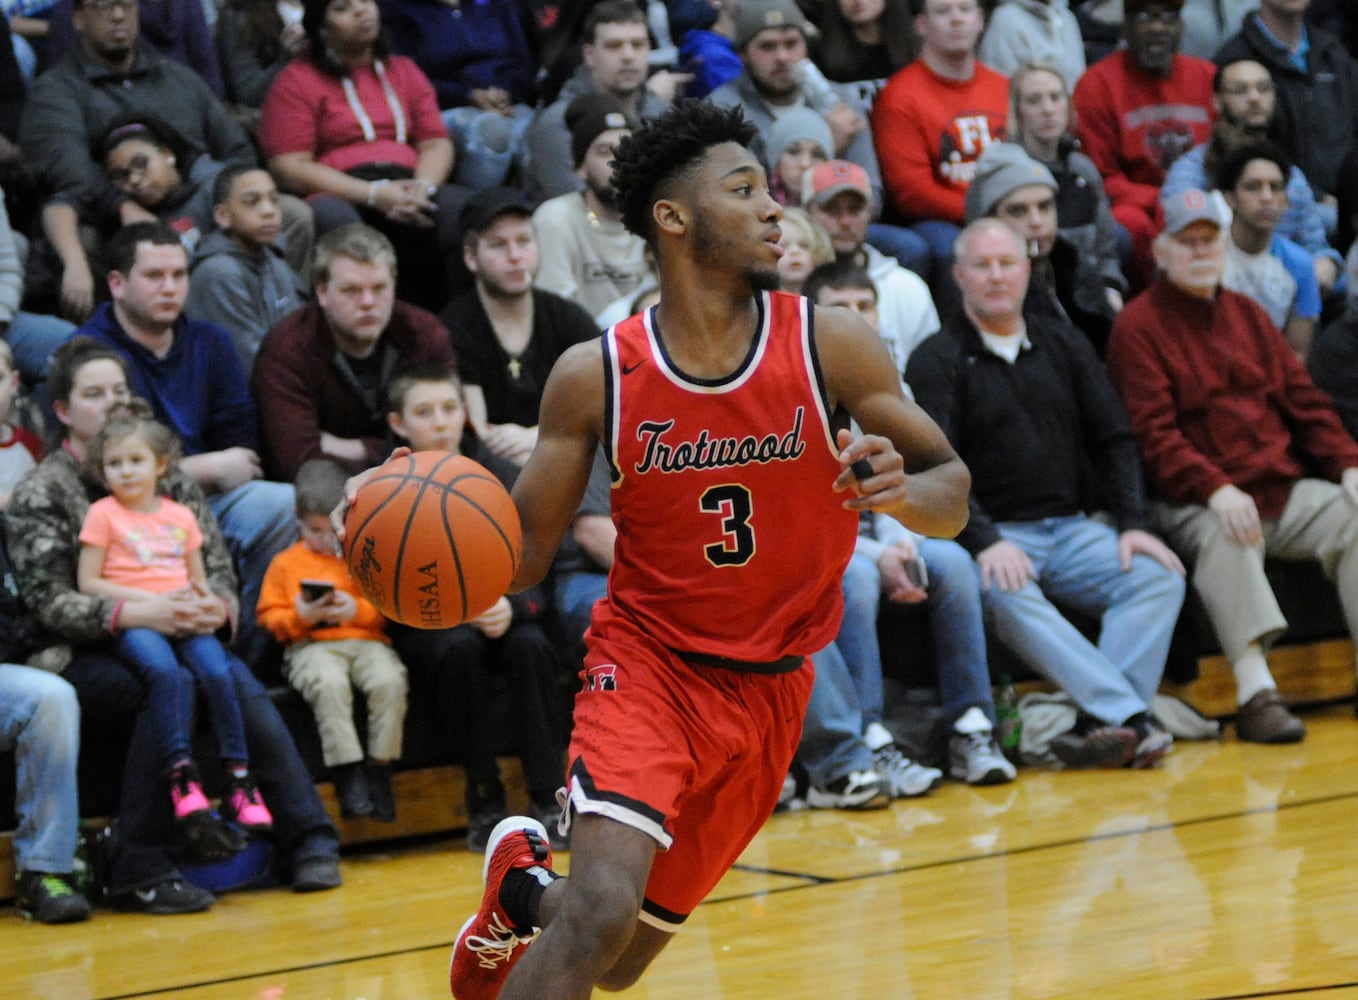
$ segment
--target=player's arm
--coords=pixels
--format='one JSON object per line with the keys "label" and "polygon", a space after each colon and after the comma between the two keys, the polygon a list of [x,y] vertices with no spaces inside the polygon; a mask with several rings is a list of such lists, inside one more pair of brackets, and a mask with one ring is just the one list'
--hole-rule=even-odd
{"label": "player's arm", "polygon": [[523,558],[509,591],[513,594],[541,581],[549,569],[563,537],[573,521],[585,490],[603,426],[604,381],[601,343],[598,339],[571,347],[560,357],[547,381],[541,404],[537,443],[517,479],[512,493],[523,528]]}
{"label": "player's arm", "polygon": [[[889,354],[879,337],[858,317],[847,310],[816,308],[816,345],[831,405],[847,409],[865,435],[854,441],[847,432],[840,432],[841,460],[846,468],[835,484],[835,489],[855,488],[860,496],[847,505],[855,509],[871,509],[892,515],[914,531],[934,537],[954,537],[966,523],[970,474],[939,428],[923,410],[906,397]],[[855,474],[853,464],[867,458],[874,472],[870,478]]]}

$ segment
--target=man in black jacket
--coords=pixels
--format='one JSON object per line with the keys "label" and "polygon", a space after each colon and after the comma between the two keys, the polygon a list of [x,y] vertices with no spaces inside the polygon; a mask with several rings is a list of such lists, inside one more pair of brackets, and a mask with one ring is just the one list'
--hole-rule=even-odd
{"label": "man in black jacket", "polygon": [[[972,472],[969,522],[957,539],[979,564],[985,604],[996,636],[1034,670],[1064,688],[1082,712],[1077,729],[1054,740],[1051,751],[1068,766],[1152,766],[1173,743],[1150,713],[1184,593],[1184,567],[1170,549],[1144,529],[1147,515],[1140,462],[1125,411],[1087,339],[1051,312],[1023,311],[1031,264],[1021,239],[999,219],[984,218],[967,226],[956,243],[954,274],[962,295],[964,315],[954,317],[912,352],[905,374],[921,407],[937,422]],[[1083,470],[1097,465],[1116,530],[1084,512],[1094,509]],[[1096,646],[1065,618],[1052,601],[1101,619],[1101,632]]]}
{"label": "man in black jacket", "polygon": [[1240,32],[1225,43],[1214,59],[1218,66],[1241,59],[1254,59],[1268,67],[1277,88],[1278,109],[1273,125],[1274,136],[1314,186],[1318,199],[1329,199],[1336,191],[1340,167],[1358,129],[1358,65],[1337,37],[1325,30],[1305,23],[1309,0],[1261,0],[1260,9],[1247,17]]}

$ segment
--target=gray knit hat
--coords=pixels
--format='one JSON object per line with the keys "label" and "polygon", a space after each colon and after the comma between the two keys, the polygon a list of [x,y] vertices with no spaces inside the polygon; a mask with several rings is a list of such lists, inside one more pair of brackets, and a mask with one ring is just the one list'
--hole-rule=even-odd
{"label": "gray knit hat", "polygon": [[766,147],[771,166],[776,165],[778,157],[794,142],[808,139],[818,144],[828,158],[833,157],[835,151],[832,133],[828,124],[820,114],[807,107],[795,107],[780,114],[768,129]]}
{"label": "gray knit hat", "polygon": [[1055,178],[1047,167],[1033,158],[1019,144],[1007,142],[992,142],[982,153],[976,162],[974,175],[966,194],[964,204],[966,222],[971,222],[990,214],[998,202],[1018,188],[1033,185],[1044,185],[1054,192],[1059,189]]}
{"label": "gray knit hat", "polygon": [[804,15],[794,0],[741,0],[736,11],[734,27],[733,47],[740,52],[756,34],[766,29],[790,27],[797,28],[805,36],[812,31]]}

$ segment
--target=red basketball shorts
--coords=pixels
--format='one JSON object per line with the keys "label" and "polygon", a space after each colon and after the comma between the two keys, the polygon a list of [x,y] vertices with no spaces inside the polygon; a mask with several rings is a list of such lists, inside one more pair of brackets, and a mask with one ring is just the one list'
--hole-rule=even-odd
{"label": "red basketball shorts", "polygon": [[783,674],[748,673],[687,663],[599,602],[587,640],[583,687],[576,697],[568,779],[569,804],[575,813],[601,815],[646,833],[660,845],[648,881],[641,919],[661,930],[675,931],[724,875],[771,815],[798,744],[814,679],[809,657],[799,669]]}

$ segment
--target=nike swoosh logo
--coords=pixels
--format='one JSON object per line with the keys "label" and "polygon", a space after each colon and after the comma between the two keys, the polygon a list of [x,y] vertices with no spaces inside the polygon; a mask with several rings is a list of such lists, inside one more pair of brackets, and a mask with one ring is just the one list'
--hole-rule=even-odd
{"label": "nike swoosh logo", "polygon": [[135,891],[136,897],[142,902],[146,904],[153,903],[157,897],[157,889],[141,889]]}
{"label": "nike swoosh logo", "polygon": [[624,375],[629,374],[641,366],[645,362],[639,361],[629,366],[623,366],[620,372]]}

